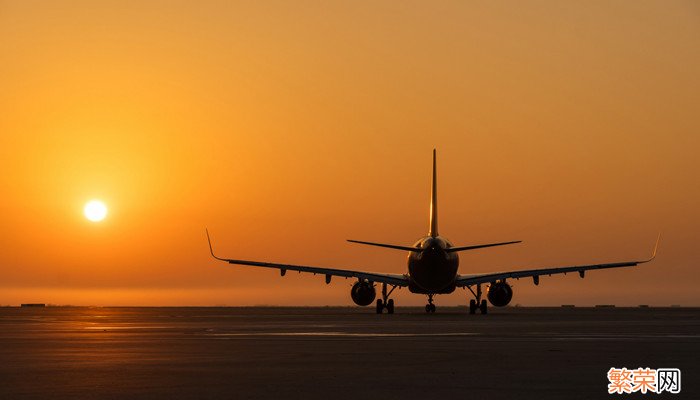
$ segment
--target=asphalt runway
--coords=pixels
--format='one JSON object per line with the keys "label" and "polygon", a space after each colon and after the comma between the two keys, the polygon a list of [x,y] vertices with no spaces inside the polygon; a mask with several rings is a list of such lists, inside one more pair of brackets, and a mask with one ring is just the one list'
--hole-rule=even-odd
{"label": "asphalt runway", "polygon": [[[420,308],[397,308],[397,315],[376,315],[371,308],[88,308],[54,307],[42,309],[0,307],[0,399],[212,399],[216,398],[237,399],[521,399],[700,398],[697,358],[700,353],[700,308],[491,308],[488,315],[468,315],[465,308],[439,307],[437,313],[429,316]],[[606,372],[612,367],[681,368],[682,387],[681,394],[608,395]]]}

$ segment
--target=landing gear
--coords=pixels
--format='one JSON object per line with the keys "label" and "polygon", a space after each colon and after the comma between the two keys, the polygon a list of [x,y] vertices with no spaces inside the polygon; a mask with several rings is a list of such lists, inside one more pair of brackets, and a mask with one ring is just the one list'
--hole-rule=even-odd
{"label": "landing gear", "polygon": [[382,287],[382,299],[378,299],[376,303],[376,314],[382,314],[384,309],[386,309],[388,314],[394,314],[394,300],[388,298],[397,286],[392,286],[391,290],[387,292],[387,284],[383,282]]}
{"label": "landing gear", "polygon": [[428,297],[428,304],[426,304],[425,309],[426,313],[433,313],[436,311],[436,307],[433,303],[433,294],[429,294]]}
{"label": "landing gear", "polygon": [[482,291],[481,290],[481,285],[477,283],[477,289],[475,293],[470,287],[467,288],[471,291],[475,298],[470,300],[469,309],[469,314],[475,314],[477,309],[479,310],[481,314],[487,314],[487,300],[481,300]]}
{"label": "landing gear", "polygon": [[487,313],[487,302],[486,300],[482,300],[480,304],[479,309],[482,315],[488,314]]}
{"label": "landing gear", "polygon": [[382,314],[384,309],[386,309],[388,314],[393,314],[394,312],[394,301],[393,299],[389,299],[385,304],[382,299],[378,299],[376,303],[376,313],[378,314]]}
{"label": "landing gear", "polygon": [[470,300],[469,309],[469,314],[475,314],[477,308],[478,308],[476,300],[472,299]]}

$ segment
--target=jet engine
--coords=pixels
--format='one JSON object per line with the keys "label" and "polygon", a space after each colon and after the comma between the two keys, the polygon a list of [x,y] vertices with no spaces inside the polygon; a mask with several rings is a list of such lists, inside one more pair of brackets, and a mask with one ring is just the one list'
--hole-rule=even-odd
{"label": "jet engine", "polygon": [[369,282],[365,281],[359,281],[353,285],[351,291],[351,297],[355,304],[362,306],[366,306],[371,304],[375,300],[376,296],[376,291],[373,284]]}
{"label": "jet engine", "polygon": [[500,281],[491,284],[488,289],[487,297],[490,303],[495,306],[500,307],[506,306],[512,300],[513,292],[511,286],[504,281]]}

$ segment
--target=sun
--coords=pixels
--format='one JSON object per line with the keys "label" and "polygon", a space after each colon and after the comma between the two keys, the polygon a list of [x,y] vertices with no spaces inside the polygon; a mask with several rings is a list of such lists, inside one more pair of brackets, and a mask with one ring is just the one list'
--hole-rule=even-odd
{"label": "sun", "polygon": [[96,222],[102,221],[106,217],[107,213],[107,208],[105,204],[101,201],[97,200],[91,200],[85,204],[83,212],[86,218],[91,221]]}

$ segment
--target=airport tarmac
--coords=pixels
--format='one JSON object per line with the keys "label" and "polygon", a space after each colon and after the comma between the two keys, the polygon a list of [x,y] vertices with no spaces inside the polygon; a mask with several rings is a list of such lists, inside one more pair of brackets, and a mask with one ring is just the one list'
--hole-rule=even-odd
{"label": "airport tarmac", "polygon": [[466,308],[438,307],[437,314],[427,314],[420,308],[398,308],[395,315],[376,315],[371,308],[81,308],[66,307],[20,308],[0,307],[0,399],[92,398],[123,399],[438,399],[591,399],[618,398],[607,393],[607,371],[612,367],[680,368],[683,377],[681,394],[626,395],[619,398],[699,398],[697,358],[700,352],[700,308],[491,308],[489,315],[468,315]]}

